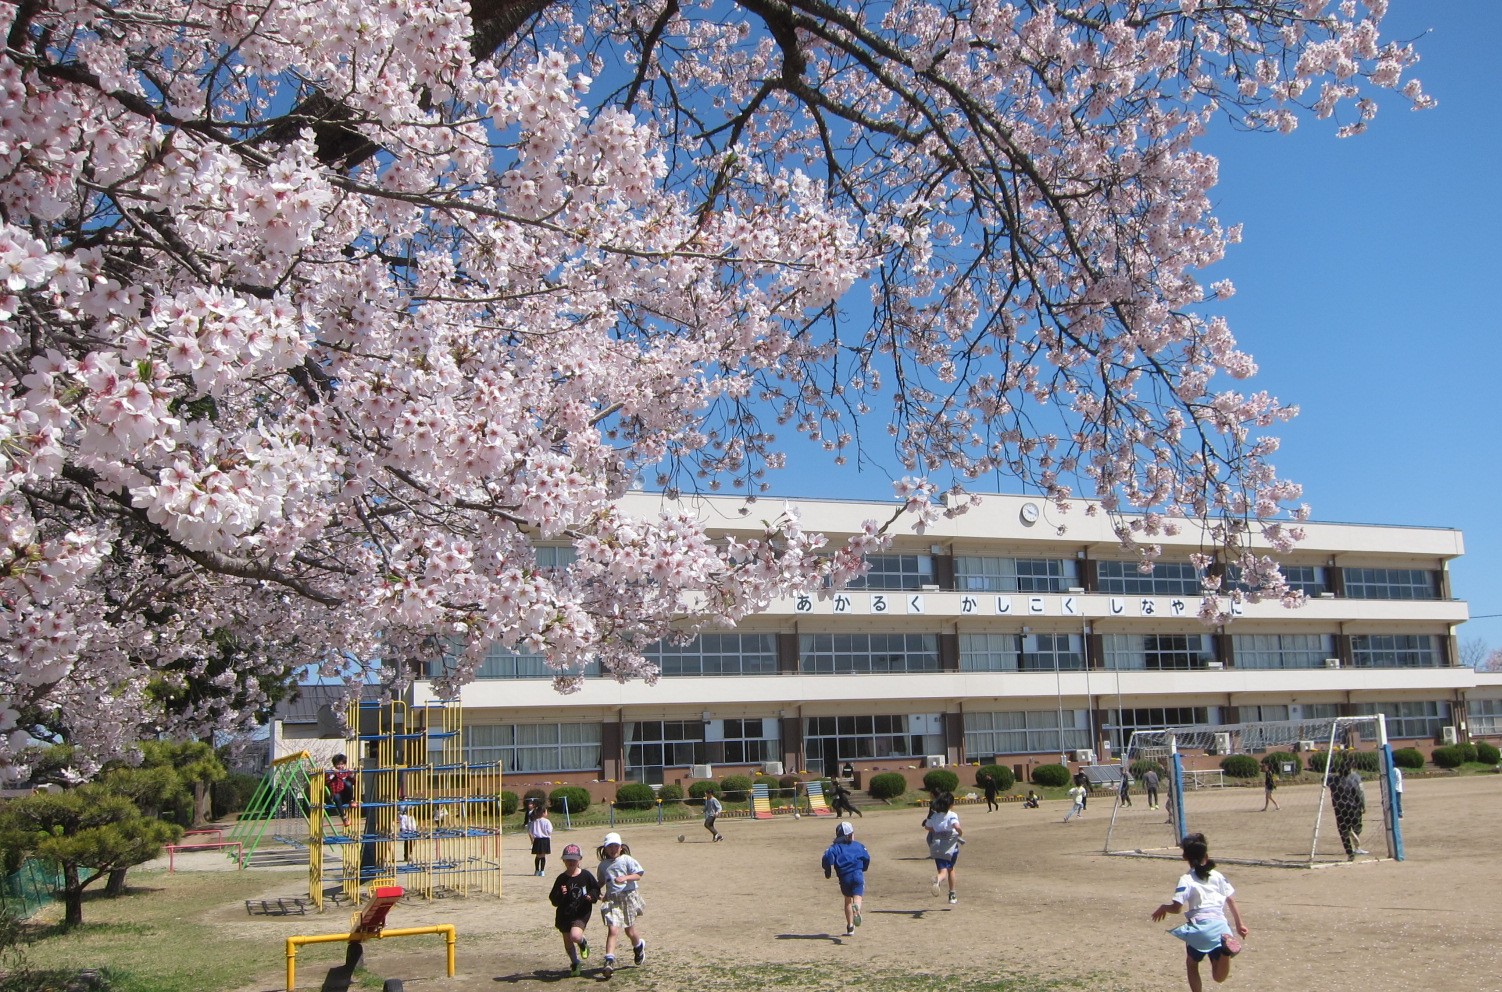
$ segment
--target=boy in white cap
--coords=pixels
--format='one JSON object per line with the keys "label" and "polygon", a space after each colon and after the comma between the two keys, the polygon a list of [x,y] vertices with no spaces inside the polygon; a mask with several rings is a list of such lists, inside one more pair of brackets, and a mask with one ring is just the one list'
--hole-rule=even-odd
{"label": "boy in white cap", "polygon": [[862,905],[864,886],[864,871],[870,867],[870,856],[866,848],[853,838],[854,828],[850,821],[841,821],[836,828],[834,841],[823,855],[822,864],[826,878],[830,878],[832,872],[838,875],[840,889],[844,898],[844,913],[847,925],[845,934],[850,937],[862,922]]}
{"label": "boy in white cap", "polygon": [[644,867],[630,856],[630,850],[617,832],[606,833],[598,852],[601,861],[596,874],[603,890],[604,904],[601,915],[608,928],[602,976],[608,979],[616,968],[615,948],[622,928],[632,943],[635,965],[643,965],[646,955],[646,946],[636,927],[636,919],[646,911],[637,884],[644,875]]}
{"label": "boy in white cap", "polygon": [[584,932],[592,912],[593,904],[600,900],[600,885],[593,875],[580,866],[584,855],[577,844],[568,844],[561,853],[565,868],[556,878],[549,893],[549,901],[555,908],[555,927],[562,933],[563,942],[571,963],[570,974],[578,977],[581,972],[580,960],[589,957],[589,945]]}

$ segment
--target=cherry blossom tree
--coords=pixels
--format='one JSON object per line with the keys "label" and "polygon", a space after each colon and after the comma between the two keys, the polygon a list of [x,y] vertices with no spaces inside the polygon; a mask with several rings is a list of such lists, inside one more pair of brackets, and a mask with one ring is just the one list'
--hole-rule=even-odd
{"label": "cherry blossom tree", "polygon": [[[1008,474],[1060,503],[1090,495],[1143,547],[1186,524],[1206,526],[1206,574],[1234,561],[1255,593],[1285,593],[1270,557],[1297,538],[1299,488],[1276,477],[1267,429],[1292,411],[1238,385],[1255,367],[1204,304],[1233,290],[1198,278],[1239,236],[1210,213],[1217,164],[1196,143],[1217,115],[1251,131],[1290,131],[1302,117],[1331,118],[1342,136],[1363,129],[1382,91],[1417,109],[1430,102],[1408,73],[1416,54],[1379,36],[1384,0],[1134,0],[1003,4],[987,0],[637,0],[581,6],[532,0],[14,0],[1,6],[8,45],[0,61],[0,518],[0,759],[45,727],[70,739],[83,765],[127,747],[138,725],[203,732],[265,704],[264,683],[303,663],[334,673],[371,658],[398,669],[461,644],[449,688],[495,643],[545,652],[565,673],[596,657],[619,679],[652,674],[640,649],[670,631],[734,622],[780,595],[840,583],[891,530],[964,510],[970,481]],[[891,456],[904,473],[890,517],[836,548],[801,527],[795,509],[773,511],[754,540],[712,539],[689,509],[633,518],[618,500],[633,485],[762,494],[797,431],[841,459]],[[538,544],[572,544],[578,559],[562,570],[538,567]],[[1212,588],[1203,613],[1222,615],[1226,597]]]}

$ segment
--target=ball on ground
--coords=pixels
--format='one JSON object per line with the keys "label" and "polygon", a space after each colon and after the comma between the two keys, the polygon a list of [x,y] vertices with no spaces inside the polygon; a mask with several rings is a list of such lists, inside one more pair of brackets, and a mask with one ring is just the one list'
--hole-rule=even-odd
{"label": "ball on ground", "polygon": [[682,843],[685,842],[686,838],[684,834],[679,834],[677,837],[678,842]]}
{"label": "ball on ground", "polygon": [[801,818],[800,814],[796,812],[793,813],[793,818],[796,820]]}

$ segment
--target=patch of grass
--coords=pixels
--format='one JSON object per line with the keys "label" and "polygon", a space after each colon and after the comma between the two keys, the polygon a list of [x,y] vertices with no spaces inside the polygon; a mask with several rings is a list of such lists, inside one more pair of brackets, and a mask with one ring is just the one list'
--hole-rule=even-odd
{"label": "patch of grass", "polygon": [[61,906],[48,907],[28,927],[27,956],[35,975],[45,976],[48,982],[27,987],[27,992],[52,992],[83,969],[100,968],[110,992],[190,992],[239,987],[247,973],[275,966],[276,948],[268,949],[264,935],[240,938],[209,922],[212,912],[222,911],[227,900],[247,898],[266,888],[265,876],[217,873],[210,877],[186,873],[178,875],[132,871],[130,891],[113,899],[98,893],[85,897],[83,925],[65,931],[58,922]]}

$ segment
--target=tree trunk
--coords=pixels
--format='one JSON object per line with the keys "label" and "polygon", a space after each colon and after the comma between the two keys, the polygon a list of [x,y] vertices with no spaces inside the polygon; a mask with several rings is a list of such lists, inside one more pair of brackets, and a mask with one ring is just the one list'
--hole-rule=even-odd
{"label": "tree trunk", "polygon": [[80,883],[78,864],[69,862],[64,864],[64,882],[63,895],[65,907],[64,929],[68,929],[82,924],[83,920],[82,907],[82,899],[83,891]]}
{"label": "tree trunk", "polygon": [[110,870],[106,885],[105,894],[110,897],[116,897],[126,893],[126,876],[129,868],[115,868]]}
{"label": "tree trunk", "polygon": [[207,782],[199,781],[193,784],[194,801],[190,827],[197,828],[205,825],[211,818],[211,793]]}

